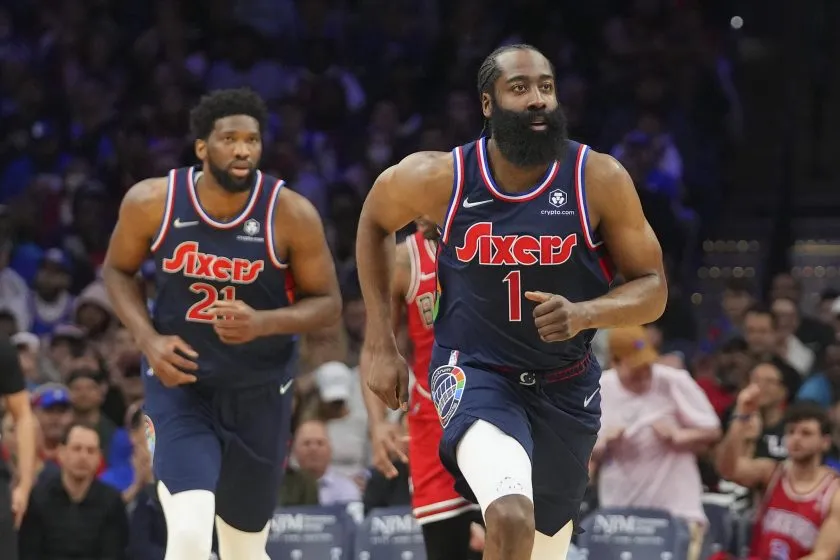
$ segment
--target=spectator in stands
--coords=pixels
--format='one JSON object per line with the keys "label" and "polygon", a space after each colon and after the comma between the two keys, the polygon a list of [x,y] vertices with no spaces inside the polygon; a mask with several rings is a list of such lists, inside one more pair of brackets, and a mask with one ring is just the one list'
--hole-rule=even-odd
{"label": "spectator in stands", "polygon": [[369,448],[366,413],[357,369],[351,369],[341,362],[333,361],[319,366],[314,372],[321,403],[321,418],[326,424],[330,439],[332,454],[331,466],[340,474],[352,479],[366,480],[362,476],[369,462]]}
{"label": "spectator in stands", "polygon": [[21,559],[62,560],[69,558],[123,560],[128,539],[128,521],[124,503],[118,491],[98,481],[95,476],[100,462],[99,438],[95,430],[80,424],[73,424],[68,429],[59,451],[61,466],[60,476],[39,482],[32,493],[29,507],[20,530]]}
{"label": "spectator in stands", "polygon": [[[789,383],[786,383],[782,371],[772,362],[763,362],[756,365],[750,372],[750,383],[759,388],[758,407],[759,430],[755,433],[750,435],[750,456],[782,460],[789,456],[783,439],[784,433],[784,416],[789,398],[788,389]],[[727,427],[731,420],[732,410],[726,422]]]}
{"label": "spectator in stands", "polygon": [[1,237],[0,242],[0,308],[6,311],[14,322],[10,334],[22,331],[29,331],[32,323],[32,317],[29,307],[29,289],[25,281],[16,271],[9,267],[9,263],[13,246],[12,241],[7,237]]}
{"label": "spectator in stands", "polygon": [[71,262],[61,249],[53,248],[45,252],[35,277],[33,288],[31,295],[32,323],[31,332],[41,336],[50,334],[57,325],[66,323],[72,320],[74,307],[74,299],[69,290],[72,281],[71,274]]}
{"label": "spectator in stands", "polygon": [[806,400],[818,403],[826,408],[831,407],[840,400],[840,341],[830,344],[826,349],[823,371],[810,376],[803,384],[796,395],[796,399],[802,401]]}
{"label": "spectator in stands", "polygon": [[[779,356],[778,336],[778,325],[776,317],[769,308],[761,304],[755,304],[747,310],[744,320],[744,337],[747,343],[749,353],[755,361],[769,361],[775,363],[778,368],[784,372],[785,380],[799,378],[799,373],[786,361]],[[795,395],[799,387],[789,387],[789,395]]]}
{"label": "spectator in stands", "polygon": [[[365,487],[363,499],[365,516],[375,508],[387,507],[411,504],[411,496],[408,464],[401,461],[395,461],[395,466],[397,470],[397,475],[391,478],[387,478],[377,469],[372,470],[370,479]],[[407,414],[403,414],[400,421],[401,431],[403,437],[407,438]]]}
{"label": "spectator in stands", "polygon": [[604,372],[601,381],[602,424],[592,458],[600,466],[598,487],[600,504],[605,507],[635,506],[661,508],[688,521],[692,531],[691,559],[696,560],[699,556],[707,521],[701,503],[702,486],[696,460],[696,454],[709,448],[720,436],[719,419],[702,391],[687,372],[657,363],[658,355],[650,344],[642,326],[610,330],[609,346],[614,368]]}
{"label": "spectator in stands", "polygon": [[103,456],[107,462],[110,455],[111,444],[117,427],[111,419],[104,415],[102,411],[106,388],[101,382],[101,377],[99,373],[90,369],[77,369],[68,374],[67,383],[74,422],[81,423],[90,426],[97,432]]}
{"label": "spectator in stands", "polygon": [[105,350],[104,346],[109,342],[109,338],[117,324],[104,285],[101,281],[96,281],[85,288],[75,301],[74,319],[76,323],[84,329],[88,339],[96,344],[100,352]]}
{"label": "spectator in stands", "polygon": [[754,286],[749,279],[738,277],[732,277],[727,282],[723,291],[721,303],[721,315],[714,320],[707,331],[707,341],[714,347],[726,342],[730,337],[743,336],[745,315],[755,301],[754,296]]}
{"label": "spectator in stands", "polygon": [[738,392],[748,384],[749,371],[754,362],[749,353],[746,341],[739,337],[734,337],[727,340],[709,360],[709,370],[707,374],[697,376],[697,383],[703,390],[718,415],[722,418],[734,403]]}
{"label": "spectator in stands", "polygon": [[330,505],[338,503],[347,503],[361,500],[361,492],[355,482],[349,478],[337,473],[330,467],[331,459],[331,448],[326,426],[323,422],[315,420],[308,420],[299,425],[295,434],[293,448],[294,457],[302,471],[317,480],[319,489],[319,501],[321,505]]}
{"label": "spectator in stands", "polygon": [[32,396],[32,406],[40,427],[40,444],[39,455],[47,464],[58,465],[58,451],[64,436],[73,419],[69,391],[65,385],[52,383],[42,385],[35,390]]}
{"label": "spectator in stands", "polygon": [[22,332],[14,334],[10,339],[12,343],[18,350],[18,359],[28,387],[31,390],[35,388],[40,384],[50,380],[55,381],[58,379],[48,379],[44,371],[42,371],[39,357],[40,341],[38,337],[32,333],[28,332]]}
{"label": "spectator in stands", "polygon": [[786,443],[790,459],[781,463],[771,459],[751,457],[745,448],[746,435],[757,425],[762,388],[752,383],[739,394],[733,420],[718,451],[716,464],[721,476],[745,487],[760,489],[764,495],[751,544],[751,558],[761,560],[779,557],[795,560],[835,559],[840,551],[840,487],[836,473],[823,465],[823,458],[830,445],[830,430],[827,415],[821,408],[810,403],[799,403],[789,408],[784,422]]}
{"label": "spectator in stands", "polygon": [[785,298],[776,298],[771,305],[771,309],[776,319],[777,325],[778,347],[777,352],[780,357],[798,371],[800,375],[806,376],[811,373],[816,361],[815,353],[802,342],[795,334],[800,327],[800,316],[796,301]]}
{"label": "spectator in stands", "polygon": [[[809,316],[805,315],[800,318],[799,325],[795,333],[798,338],[816,354],[818,362],[821,360],[826,346],[835,339],[833,331],[819,320]],[[781,298],[786,298],[794,302],[798,306],[802,305],[802,287],[798,279],[788,272],[776,274],[773,279],[770,294],[771,301]]]}
{"label": "spectator in stands", "polygon": [[128,457],[118,461],[111,460],[108,467],[99,478],[103,483],[107,484],[120,491],[126,504],[131,504],[142,490],[153,482],[152,465],[152,459],[146,432],[147,426],[142,408],[142,403],[135,403],[128,409],[125,428],[116,431],[112,447],[115,448],[127,440],[129,451]]}

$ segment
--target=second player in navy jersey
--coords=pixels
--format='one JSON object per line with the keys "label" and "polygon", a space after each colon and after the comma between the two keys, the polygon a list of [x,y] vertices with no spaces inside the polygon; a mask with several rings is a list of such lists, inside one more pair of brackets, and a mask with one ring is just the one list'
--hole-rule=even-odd
{"label": "second player in navy jersey", "polygon": [[[667,297],[660,246],[644,215],[631,178],[616,160],[566,138],[564,116],[556,98],[553,68],[545,57],[529,45],[513,45],[492,52],[479,71],[478,84],[482,113],[489,123],[490,136],[445,153],[414,153],[380,175],[366,200],[358,228],[357,258],[368,318],[361,366],[369,388],[391,408],[407,407],[408,368],[397,349],[391,323],[389,284],[393,270],[393,232],[419,217],[428,217],[441,228],[435,344],[429,374],[431,395],[444,431],[440,449],[442,462],[455,477],[457,490],[480,505],[487,526],[485,560],[562,560],[566,555],[588,478],[587,467],[600,423],[599,367],[589,348],[595,329],[650,323],[662,315]],[[613,282],[614,272],[624,279],[620,286]]]}
{"label": "second player in navy jersey", "polygon": [[[339,320],[341,305],[336,275],[319,216],[310,203],[258,169],[267,110],[257,95],[249,90],[221,90],[204,97],[191,115],[198,166],[171,170],[167,177],[142,180],[125,195],[102,273],[117,315],[137,340],[147,362],[144,367],[146,422],[160,499],[167,521],[167,560],[207,559],[210,555],[215,521],[221,560],[266,559],[267,525],[276,503],[290,430],[297,335],[334,324]],[[147,306],[135,276],[150,252],[156,264],[154,305]]]}

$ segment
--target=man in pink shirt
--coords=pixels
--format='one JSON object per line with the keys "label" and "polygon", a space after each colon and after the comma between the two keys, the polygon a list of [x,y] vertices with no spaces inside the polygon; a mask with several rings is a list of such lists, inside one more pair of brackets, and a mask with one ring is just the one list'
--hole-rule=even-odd
{"label": "man in pink shirt", "polygon": [[719,419],[704,393],[687,371],[657,363],[658,355],[650,344],[642,326],[611,330],[609,340],[613,368],[604,372],[601,379],[602,423],[598,441],[592,455],[593,462],[600,467],[598,488],[600,503],[603,507],[647,507],[663,509],[688,522],[692,533],[692,543],[688,560],[698,559],[707,520],[701,503],[702,487],[696,456],[717,441],[721,435]]}

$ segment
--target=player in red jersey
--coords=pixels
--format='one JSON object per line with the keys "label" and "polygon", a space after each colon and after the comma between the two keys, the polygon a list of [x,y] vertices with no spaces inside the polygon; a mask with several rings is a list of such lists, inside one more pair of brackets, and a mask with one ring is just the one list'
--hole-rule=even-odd
{"label": "player in red jersey", "polygon": [[785,421],[785,437],[789,456],[787,461],[781,462],[766,458],[751,458],[745,454],[745,444],[750,435],[756,433],[759,387],[753,384],[744,389],[738,396],[732,422],[718,453],[717,468],[722,477],[746,487],[762,489],[764,494],[756,522],[751,547],[751,559],[760,560],[835,560],[840,551],[840,480],[833,470],[823,465],[823,456],[830,446],[830,425],[826,413],[816,404],[798,403],[789,408]]}
{"label": "player in red jersey", "polygon": [[[479,560],[482,554],[470,550],[471,524],[482,520],[477,506],[462,497],[454,488],[454,479],[441,463],[438,450],[443,431],[429,389],[428,371],[434,337],[433,329],[435,300],[437,291],[436,264],[438,232],[433,223],[417,219],[418,231],[397,247],[396,260],[397,264],[392,285],[392,295],[395,331],[399,326],[405,309],[409,337],[413,347],[413,369],[416,381],[410,398],[409,417],[408,463],[412,487],[412,512],[422,526],[428,560]],[[398,475],[392,459],[406,459],[399,443],[397,429],[386,418],[386,406],[364,385],[374,457],[374,466],[389,478]]]}

